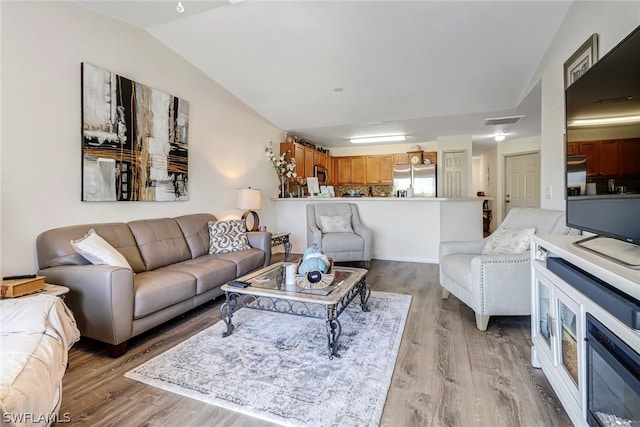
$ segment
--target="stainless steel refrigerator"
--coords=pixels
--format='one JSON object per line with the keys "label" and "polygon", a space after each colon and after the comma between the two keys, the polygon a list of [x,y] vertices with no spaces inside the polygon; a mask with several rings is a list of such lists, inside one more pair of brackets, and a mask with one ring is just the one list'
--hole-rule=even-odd
{"label": "stainless steel refrigerator", "polygon": [[413,188],[413,197],[436,197],[436,164],[423,164],[421,165],[395,165],[393,172],[393,183],[395,191],[406,191],[409,187]]}

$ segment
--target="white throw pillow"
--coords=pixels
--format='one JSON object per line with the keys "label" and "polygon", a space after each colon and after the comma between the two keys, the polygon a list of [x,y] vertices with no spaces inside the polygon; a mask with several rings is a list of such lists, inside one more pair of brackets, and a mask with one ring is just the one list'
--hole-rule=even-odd
{"label": "white throw pillow", "polygon": [[132,268],[124,256],[100,236],[96,233],[94,229],[90,229],[86,235],[79,239],[71,241],[71,245],[75,251],[95,265],[103,265],[118,266],[130,269]]}
{"label": "white throw pillow", "polygon": [[535,228],[515,229],[507,229],[503,228],[498,230],[488,237],[482,252],[482,254],[514,254],[523,253],[529,250],[530,244],[530,236],[535,233]]}
{"label": "white throw pillow", "polygon": [[320,228],[323,233],[348,232],[353,234],[354,231],[351,225],[351,221],[352,215],[348,213],[347,215],[327,216],[319,216],[320,222]]}
{"label": "white throw pillow", "polygon": [[244,250],[251,249],[246,232],[246,223],[241,220],[223,220],[219,221],[210,221],[208,225],[210,237],[210,241],[209,254],[218,254],[229,253]]}

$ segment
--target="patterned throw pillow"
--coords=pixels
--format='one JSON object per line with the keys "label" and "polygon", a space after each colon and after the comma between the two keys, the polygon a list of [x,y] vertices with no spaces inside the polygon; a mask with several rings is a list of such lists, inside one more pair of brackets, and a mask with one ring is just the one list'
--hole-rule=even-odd
{"label": "patterned throw pillow", "polygon": [[244,221],[240,220],[227,220],[223,221],[210,221],[208,224],[210,240],[209,254],[218,254],[234,252],[249,249],[251,248],[246,233],[246,225]]}
{"label": "patterned throw pillow", "polygon": [[353,233],[354,231],[351,225],[351,221],[352,215],[348,213],[347,215],[327,216],[319,216],[320,222],[320,228],[323,233],[327,233],[346,232]]}
{"label": "patterned throw pillow", "polygon": [[530,244],[530,236],[535,233],[535,228],[526,228],[524,229],[499,229],[490,236],[488,238],[483,249],[482,254],[516,254],[523,253],[529,250]]}

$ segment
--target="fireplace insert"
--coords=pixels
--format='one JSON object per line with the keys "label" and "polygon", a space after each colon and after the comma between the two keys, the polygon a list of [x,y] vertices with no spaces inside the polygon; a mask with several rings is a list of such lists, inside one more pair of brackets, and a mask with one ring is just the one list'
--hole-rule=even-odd
{"label": "fireplace insert", "polygon": [[596,427],[613,426],[640,426],[640,355],[591,315],[587,313],[586,345],[587,361],[587,420],[590,426]]}

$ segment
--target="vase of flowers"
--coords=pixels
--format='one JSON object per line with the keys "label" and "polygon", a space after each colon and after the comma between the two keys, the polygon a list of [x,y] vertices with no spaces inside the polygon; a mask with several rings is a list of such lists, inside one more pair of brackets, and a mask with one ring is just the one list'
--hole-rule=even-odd
{"label": "vase of flowers", "polygon": [[280,183],[280,197],[282,198],[286,197],[288,180],[292,178],[296,178],[297,175],[295,171],[296,162],[294,157],[290,155],[290,161],[286,161],[287,154],[290,154],[290,150],[277,156],[273,151],[272,141],[265,148],[265,155],[271,162],[278,175]]}

